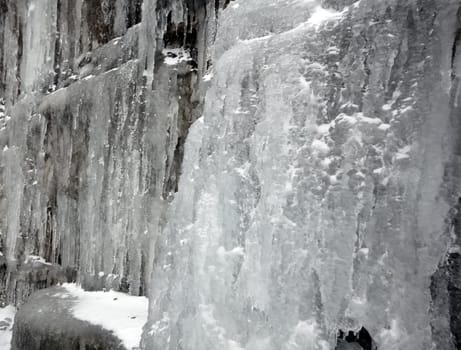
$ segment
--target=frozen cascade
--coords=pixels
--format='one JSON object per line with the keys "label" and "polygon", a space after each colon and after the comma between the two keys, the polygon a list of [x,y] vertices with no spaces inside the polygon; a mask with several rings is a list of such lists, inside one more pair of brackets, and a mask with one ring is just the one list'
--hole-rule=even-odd
{"label": "frozen cascade", "polygon": [[[11,304],[19,307],[12,327],[13,305],[0,310],[9,317],[0,322],[0,343],[12,341],[12,350],[87,348],[120,349],[136,346],[145,319],[141,348],[148,350],[351,350],[453,350],[461,348],[461,142],[461,3],[453,0],[0,0],[0,305]],[[95,306],[111,310],[125,320],[102,316]],[[63,282],[80,283],[82,288],[57,286]]]}
{"label": "frozen cascade", "polygon": [[[183,153],[183,146],[190,124],[201,115],[205,74],[209,58],[208,47],[215,30],[218,1],[209,4],[200,1],[182,0],[165,2],[133,0],[95,1],[90,0],[0,0],[0,70],[1,74],[0,95],[2,106],[0,138],[0,249],[0,301],[20,305],[32,291],[61,282],[78,280],[87,289],[113,288],[137,295],[145,295],[151,267],[151,247],[165,208],[176,189]],[[169,65],[164,62],[168,55],[178,51],[188,52],[189,58]],[[29,256],[39,257],[33,263]]]}
{"label": "frozen cascade", "polygon": [[[210,65],[208,47],[215,34],[217,10],[224,5],[224,1],[207,2],[191,0],[166,1],[144,0],[0,0],[0,221],[0,304],[20,305],[13,337],[13,349],[63,349],[70,343],[85,346],[95,341],[84,331],[89,326],[75,319],[64,322],[57,317],[71,318],[63,306],[46,291],[30,301],[38,300],[49,314],[31,315],[27,310],[37,310],[36,305],[23,305],[32,292],[64,282],[79,282],[87,290],[113,289],[135,295],[146,295],[152,264],[152,248],[167,205],[176,190],[183,154],[183,147],[190,124],[202,114],[204,82],[202,78]],[[188,58],[169,65],[164,62],[171,53],[186,52]],[[102,339],[108,340],[107,349],[117,340],[100,333]]]}
{"label": "frozen cascade", "polygon": [[214,52],[213,79],[205,100],[204,116],[193,124],[187,143],[179,190],[167,215],[167,222],[157,242],[150,298],[150,321],[145,328],[144,349],[224,350],[334,350],[339,330],[357,332],[364,326],[375,342],[369,348],[410,350],[455,349],[461,345],[458,316],[460,300],[455,291],[459,286],[459,247],[461,230],[456,219],[460,191],[459,150],[460,80],[459,1],[398,1],[237,0],[231,3],[221,16]]}

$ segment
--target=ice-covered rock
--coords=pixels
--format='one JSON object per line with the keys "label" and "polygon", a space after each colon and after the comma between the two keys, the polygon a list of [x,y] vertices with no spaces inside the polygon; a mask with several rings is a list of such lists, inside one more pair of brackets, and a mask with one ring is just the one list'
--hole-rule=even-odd
{"label": "ice-covered rock", "polygon": [[[461,13],[459,0],[112,0],[0,0],[0,301],[20,305],[34,290],[77,279],[86,290],[114,289],[137,295],[150,294],[149,319],[144,329],[142,347],[151,350],[322,350],[340,348],[427,350],[435,349],[453,350],[461,346],[461,267],[460,142]],[[57,288],[37,293],[18,313],[13,343],[19,349],[72,347],[74,343],[113,348],[122,347],[120,340],[99,327],[75,316],[65,300],[49,292]],[[78,291],[90,306],[101,295]],[[49,307],[40,313],[39,302]],[[43,329],[43,319],[51,322]],[[89,331],[82,339],[80,330]]]}
{"label": "ice-covered rock", "polygon": [[11,345],[11,350],[55,350],[88,349],[111,350],[130,350],[138,348],[139,339],[142,331],[142,325],[146,315],[147,298],[142,297],[130,296],[124,293],[109,292],[86,292],[74,285],[66,285],[64,286],[56,286],[34,293],[25,304],[23,304],[15,316],[14,329]]}
{"label": "ice-covered rock", "polygon": [[349,336],[350,344],[341,338],[339,348],[357,348],[356,334],[364,328],[371,336],[368,349],[456,349],[461,343],[459,318],[459,253],[450,253],[449,246],[460,239],[458,220],[459,173],[459,52],[459,1],[336,1],[296,0],[274,1],[236,1],[223,12],[215,44],[213,78],[206,99],[204,117],[193,124],[186,146],[184,169],[177,194],[167,215],[167,224],[157,240],[150,309],[150,321],[145,329],[144,348],[156,350],[175,349],[193,350],[238,349],[253,350],[334,349],[339,331]]}
{"label": "ice-covered rock", "polygon": [[[87,289],[116,288],[137,295],[145,295],[153,257],[151,251],[165,207],[176,190],[183,154],[183,146],[191,123],[201,115],[205,74],[210,65],[208,48],[213,36],[219,2],[132,0],[99,1],[87,0],[22,0],[0,2],[1,54],[0,77],[0,185],[0,248],[1,252],[0,299],[19,305],[32,291],[60,282],[79,280]],[[38,271],[28,275],[31,268]]]}

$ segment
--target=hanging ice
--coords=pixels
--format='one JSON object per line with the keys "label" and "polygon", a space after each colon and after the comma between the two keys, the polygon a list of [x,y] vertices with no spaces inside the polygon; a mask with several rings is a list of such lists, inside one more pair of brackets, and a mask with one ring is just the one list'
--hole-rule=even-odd
{"label": "hanging ice", "polygon": [[[379,349],[430,350],[435,343],[447,349],[451,341],[437,339],[440,331],[431,312],[431,278],[449,245],[450,207],[456,204],[456,191],[446,174],[455,174],[445,164],[453,164],[454,127],[448,90],[453,83],[450,77],[456,11],[460,5],[448,0],[419,6],[401,1],[282,1],[236,1],[223,12],[215,48],[214,79],[206,97],[205,116],[194,124],[188,139],[182,178],[166,225],[156,246],[156,262],[151,293],[150,318],[144,341],[145,349],[224,350],[313,350],[334,349],[339,332],[369,332]],[[427,11],[433,11],[435,22],[427,23]]]}

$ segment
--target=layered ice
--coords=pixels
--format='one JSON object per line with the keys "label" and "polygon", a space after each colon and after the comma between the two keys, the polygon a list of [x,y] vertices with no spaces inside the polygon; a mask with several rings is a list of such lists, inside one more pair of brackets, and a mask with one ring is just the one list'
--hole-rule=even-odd
{"label": "layered ice", "polygon": [[[139,1],[23,0],[0,2],[0,227],[0,301],[19,305],[35,290],[65,281],[80,281],[85,289],[115,289],[136,295],[150,294],[149,318],[144,330],[142,348],[157,350],[258,350],[332,350],[347,332],[369,334],[379,349],[429,350],[435,348],[453,350],[461,345],[460,298],[461,195],[460,126],[460,5],[458,0],[394,0],[372,1],[337,0]],[[111,306],[113,294],[69,289],[86,307],[75,307],[75,316],[118,330],[104,315],[90,313],[88,307]],[[119,333],[129,346],[136,344],[145,315],[139,310],[129,324],[136,323],[136,341]],[[44,291],[38,300],[55,301]],[[119,299],[143,301],[136,308],[146,308],[146,299]],[[203,110],[204,91],[207,86],[206,104]],[[40,314],[32,319],[40,326]]]}
{"label": "layered ice", "polygon": [[152,248],[167,205],[176,190],[183,156],[183,146],[191,123],[201,115],[203,100],[202,86],[205,82],[202,78],[209,65],[208,45],[215,31],[219,2],[194,2],[182,0],[159,3],[153,0],[78,1],[68,0],[1,1],[0,8],[0,103],[0,290],[0,300],[20,305],[33,291],[61,282],[79,281],[87,289],[113,288],[135,295],[146,295],[153,257]]}
{"label": "layered ice", "polygon": [[[171,349],[197,350],[234,349],[257,350],[334,349],[339,334],[367,329],[378,349],[428,350],[434,348],[455,349],[451,338],[439,339],[443,328],[432,311],[431,278],[449,250],[452,212],[459,194],[453,170],[458,125],[450,115],[456,110],[449,94],[460,82],[452,79],[452,50],[459,4],[452,1],[427,2],[421,7],[412,1],[235,1],[222,13],[214,53],[215,65],[203,117],[193,124],[186,146],[184,164],[178,192],[167,215],[167,222],[157,241],[149,317],[143,344],[146,349],[162,350]],[[433,21],[428,21],[428,11],[433,13]]]}

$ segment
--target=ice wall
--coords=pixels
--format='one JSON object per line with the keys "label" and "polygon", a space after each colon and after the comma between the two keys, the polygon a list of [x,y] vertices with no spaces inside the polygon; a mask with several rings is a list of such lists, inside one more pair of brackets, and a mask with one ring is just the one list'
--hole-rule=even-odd
{"label": "ice wall", "polygon": [[338,331],[357,331],[363,326],[369,331],[379,349],[457,349],[461,344],[459,316],[459,207],[460,63],[460,2],[452,0],[321,1],[313,0],[238,0],[230,4],[221,16],[214,51],[214,78],[207,94],[204,116],[194,123],[186,144],[184,167],[178,192],[167,215],[167,223],[157,242],[151,296],[150,321],[145,328],[144,349],[226,350],[322,350],[335,348]]}
{"label": "ice wall", "polygon": [[145,349],[224,350],[334,349],[338,333],[367,328],[379,349],[455,349],[461,347],[460,216],[460,142],[461,13],[459,0],[220,0],[0,0],[0,301],[19,304],[34,290],[76,278],[87,289],[110,287],[134,294],[150,294],[150,319],[145,328],[142,345]]}
{"label": "ice wall", "polygon": [[0,279],[1,301],[19,304],[34,290],[62,281],[79,281],[88,289],[111,287],[134,294],[145,294],[153,258],[151,251],[166,205],[176,190],[183,154],[183,146],[190,124],[201,115],[204,83],[202,78],[210,64],[207,47],[213,39],[219,1],[210,3],[192,0],[177,1],[131,0],[13,0],[0,2],[1,49],[0,70],[0,95],[2,102],[0,141],[0,210],[1,258]]}

